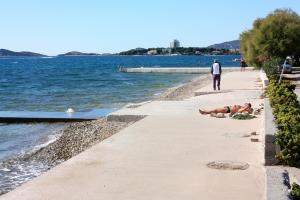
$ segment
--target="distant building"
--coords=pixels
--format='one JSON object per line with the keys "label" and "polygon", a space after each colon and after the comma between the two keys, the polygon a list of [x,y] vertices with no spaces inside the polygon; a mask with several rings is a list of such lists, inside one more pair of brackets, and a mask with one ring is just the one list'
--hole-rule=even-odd
{"label": "distant building", "polygon": [[157,55],[158,54],[157,50],[150,50],[146,53],[149,55]]}
{"label": "distant building", "polygon": [[211,54],[213,55],[217,55],[221,54],[221,51],[219,50],[214,50],[216,51],[212,51]]}
{"label": "distant building", "polygon": [[229,51],[231,53],[240,53],[240,49],[238,48],[230,48]]}
{"label": "distant building", "polygon": [[162,51],[163,54],[171,54],[172,51],[171,48],[163,48]]}
{"label": "distant building", "polygon": [[199,51],[195,51],[195,55],[201,55],[203,54]]}
{"label": "distant building", "polygon": [[174,39],[170,44],[170,48],[173,49],[181,47],[180,46],[180,42],[178,40]]}

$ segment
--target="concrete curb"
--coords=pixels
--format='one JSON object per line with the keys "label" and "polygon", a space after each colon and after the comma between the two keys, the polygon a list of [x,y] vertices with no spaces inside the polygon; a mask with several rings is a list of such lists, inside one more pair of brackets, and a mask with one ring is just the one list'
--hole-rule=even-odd
{"label": "concrete curb", "polygon": [[[277,130],[276,124],[275,123],[275,119],[273,115],[271,106],[268,98],[264,98],[264,114],[265,118],[264,123],[265,131],[264,146],[265,144],[264,153],[264,161],[266,172],[266,200],[293,200],[290,194],[290,190],[291,186],[290,183],[291,179],[289,171],[284,168],[286,167],[280,166],[273,166],[280,162],[276,159],[276,155],[280,150],[279,146],[274,143]],[[264,81],[262,81],[265,88]]]}
{"label": "concrete curb", "polygon": [[263,88],[266,88],[269,84],[269,79],[267,77],[266,73],[262,70],[260,70],[260,78],[262,82],[263,86]]}
{"label": "concrete curb", "polygon": [[277,165],[278,161],[275,156],[280,150],[279,146],[274,144],[275,140],[275,135],[277,131],[277,130],[274,117],[272,113],[272,109],[270,105],[269,100],[268,98],[265,98],[264,103],[265,124],[265,150],[264,154],[265,164],[267,166]]}

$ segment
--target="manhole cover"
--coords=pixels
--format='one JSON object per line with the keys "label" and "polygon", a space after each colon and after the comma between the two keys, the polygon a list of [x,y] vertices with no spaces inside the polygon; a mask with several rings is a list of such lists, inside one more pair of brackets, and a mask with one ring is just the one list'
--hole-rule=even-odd
{"label": "manhole cover", "polygon": [[244,162],[227,161],[214,161],[209,163],[206,165],[210,168],[222,170],[246,170],[249,166],[249,164]]}

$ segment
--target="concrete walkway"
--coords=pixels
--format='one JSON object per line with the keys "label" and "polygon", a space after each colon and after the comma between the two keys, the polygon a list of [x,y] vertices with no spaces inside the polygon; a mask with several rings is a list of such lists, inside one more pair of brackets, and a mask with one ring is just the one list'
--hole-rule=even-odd
{"label": "concrete walkway", "polygon": [[[196,94],[206,94],[193,97],[183,101],[155,101],[136,108],[124,109],[113,114],[118,115],[147,115],[147,117],[98,144],[75,157],[56,167],[41,176],[9,193],[0,197],[0,199],[26,199],[30,200],[41,199],[94,199],[117,200],[139,200],[143,199],[160,200],[170,199],[175,200],[197,199],[210,200],[254,200],[265,199],[265,171],[263,165],[263,149],[262,142],[250,142],[249,133],[255,131],[262,136],[263,116],[250,120],[241,121],[228,118],[219,119],[208,116],[202,116],[198,114],[198,107],[209,108],[240,103],[251,102],[255,108],[263,101],[258,97],[261,93],[258,81],[259,73],[255,71],[246,72],[234,72],[226,74],[222,77],[222,91],[218,93],[208,94],[212,89],[210,85],[201,89]],[[225,161],[244,162],[249,164],[249,168],[245,170],[220,170],[208,168],[207,164],[213,161]]]}

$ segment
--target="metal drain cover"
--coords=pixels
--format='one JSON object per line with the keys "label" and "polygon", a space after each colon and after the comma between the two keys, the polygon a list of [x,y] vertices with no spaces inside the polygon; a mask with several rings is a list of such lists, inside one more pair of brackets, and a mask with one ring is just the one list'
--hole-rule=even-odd
{"label": "metal drain cover", "polygon": [[249,168],[249,164],[244,162],[227,161],[214,161],[209,163],[208,162],[207,167],[214,169],[225,170],[247,170],[245,169]]}

